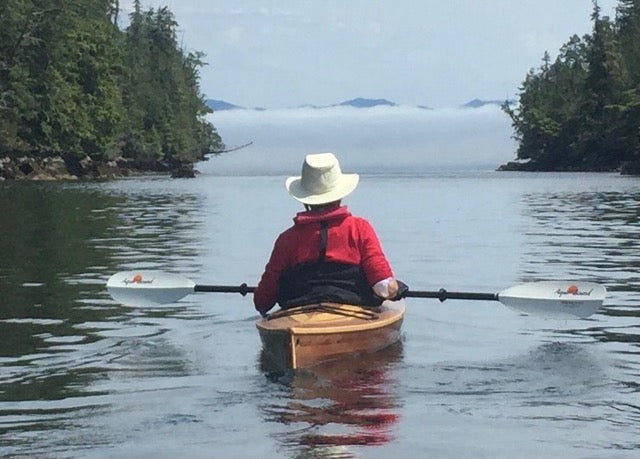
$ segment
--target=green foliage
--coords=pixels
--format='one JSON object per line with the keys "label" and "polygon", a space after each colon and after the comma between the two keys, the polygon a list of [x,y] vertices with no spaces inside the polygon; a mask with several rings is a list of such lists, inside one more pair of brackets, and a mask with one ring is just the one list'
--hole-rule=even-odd
{"label": "green foliage", "polygon": [[616,27],[618,40],[625,64],[631,80],[636,82],[640,81],[640,48],[638,45],[640,38],[640,2],[633,0],[620,0],[617,9]]}
{"label": "green foliage", "polygon": [[528,170],[580,170],[599,171],[618,170],[628,164],[640,161],[640,51],[636,44],[640,42],[640,0],[625,0],[620,2],[616,21],[612,22],[608,17],[601,17],[598,5],[594,2],[592,34],[580,38],[574,35],[561,49],[552,65],[546,52],[541,68],[529,71],[520,89],[519,103],[516,109],[506,105],[502,108],[511,117],[515,138],[518,142],[517,159],[529,161]]}
{"label": "green foliage", "polygon": [[223,147],[217,134],[211,125],[205,122],[204,115],[209,112],[198,90],[198,69],[203,65],[201,53],[184,53],[177,47],[176,28],[177,24],[172,14],[166,7],[141,13],[138,6],[131,16],[131,23],[126,33],[124,87],[128,88],[125,94],[129,126],[126,131],[128,139],[136,139],[130,144],[124,154],[146,158],[161,154],[165,159],[192,162],[203,158],[204,154],[218,150]]}
{"label": "green foliage", "polygon": [[70,154],[80,158],[88,155],[97,160],[125,156],[136,159],[159,159],[171,161],[193,162],[202,159],[205,154],[224,148],[215,128],[203,118],[208,111],[199,90],[198,71],[203,64],[201,53],[185,53],[178,45],[176,37],[177,22],[167,8],[143,12],[138,1],[127,31],[118,29],[119,2],[115,0],[0,0],[0,155],[35,155]]}

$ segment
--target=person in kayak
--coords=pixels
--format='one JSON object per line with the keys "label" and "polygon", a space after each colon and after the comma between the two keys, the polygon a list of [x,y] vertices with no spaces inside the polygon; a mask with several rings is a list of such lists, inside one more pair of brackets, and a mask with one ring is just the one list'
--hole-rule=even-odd
{"label": "person in kayak", "polygon": [[297,213],[292,226],[279,235],[275,242],[269,261],[254,293],[254,306],[263,316],[277,303],[284,309],[306,304],[316,304],[320,302],[332,302],[377,307],[386,299],[399,299],[407,289],[406,285],[396,280],[389,262],[384,254],[374,228],[366,219],[352,215],[346,206],[341,205],[341,200],[356,189],[359,179],[359,174],[343,174],[339,162],[333,153],[308,154],[303,163],[301,175],[288,178],[285,183],[286,188],[293,198],[305,205],[305,211]]}

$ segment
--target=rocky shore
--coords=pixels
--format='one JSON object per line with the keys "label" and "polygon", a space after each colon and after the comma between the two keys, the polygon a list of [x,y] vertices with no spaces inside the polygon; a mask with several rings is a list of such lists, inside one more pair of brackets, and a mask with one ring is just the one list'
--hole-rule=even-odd
{"label": "rocky shore", "polygon": [[622,175],[627,175],[640,176],[640,161],[632,161],[624,163],[614,170],[586,170],[578,167],[576,168],[560,168],[553,166],[542,167],[533,161],[519,161],[515,160],[507,163],[500,166],[495,170],[500,171],[534,172],[618,172]]}
{"label": "rocky shore", "polygon": [[118,158],[107,161],[94,161],[88,156],[80,160],[72,155],[61,155],[42,158],[30,157],[0,157],[0,181],[7,180],[62,181],[102,179],[113,179],[149,173],[164,174],[169,174],[173,177],[194,177],[196,172],[192,164],[175,161],[170,162],[154,160],[136,160],[124,158]]}

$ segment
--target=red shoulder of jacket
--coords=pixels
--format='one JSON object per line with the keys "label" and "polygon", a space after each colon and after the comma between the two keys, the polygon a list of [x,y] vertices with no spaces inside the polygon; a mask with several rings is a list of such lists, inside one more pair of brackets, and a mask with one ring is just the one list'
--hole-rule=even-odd
{"label": "red shoulder of jacket", "polygon": [[352,216],[352,215],[346,206],[341,206],[334,209],[323,211],[318,211],[316,210],[299,212],[293,219],[296,225],[315,223],[323,221],[340,220]]}

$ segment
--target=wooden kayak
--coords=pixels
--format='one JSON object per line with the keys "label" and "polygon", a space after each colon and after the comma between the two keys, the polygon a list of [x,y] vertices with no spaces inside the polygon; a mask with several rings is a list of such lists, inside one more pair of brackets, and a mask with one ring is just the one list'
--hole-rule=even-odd
{"label": "wooden kayak", "polygon": [[405,302],[401,300],[396,302],[386,301],[379,307],[371,308],[333,303],[324,303],[308,305],[277,311],[262,319],[256,323],[265,353],[274,366],[281,369],[294,369],[314,366],[320,363],[340,358],[346,355],[375,352],[397,342],[401,334],[400,330],[405,312]]}

